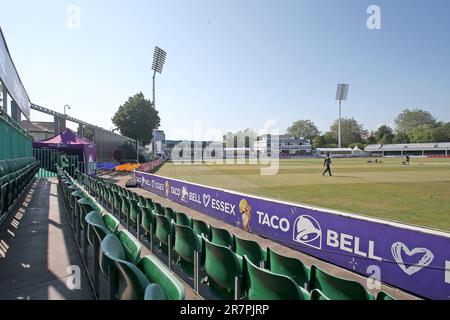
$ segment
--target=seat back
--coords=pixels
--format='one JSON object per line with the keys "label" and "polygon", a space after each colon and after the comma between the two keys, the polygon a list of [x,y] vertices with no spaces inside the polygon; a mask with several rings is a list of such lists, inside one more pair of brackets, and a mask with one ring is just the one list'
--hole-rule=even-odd
{"label": "seat back", "polygon": [[187,216],[185,213],[179,212],[178,211],[174,214],[176,214],[176,222],[177,224],[187,226],[192,227],[192,221],[191,217]]}
{"label": "seat back", "polygon": [[140,208],[141,212],[141,225],[142,227],[147,233],[151,231],[150,228],[151,224],[152,225],[153,233],[156,229],[155,219],[151,210],[152,209],[150,209],[146,207],[142,207]]}
{"label": "seat back", "polygon": [[309,300],[310,298],[309,293],[305,290],[297,285],[294,280],[287,276],[276,274],[264,269],[262,269],[256,266],[244,256],[243,262],[244,278],[243,280],[245,291],[249,300]]}
{"label": "seat back", "polygon": [[175,220],[176,218],[175,211],[173,209],[168,207],[164,207],[164,215],[171,220]]}
{"label": "seat back", "polygon": [[258,266],[264,266],[266,260],[265,253],[257,242],[249,240],[245,240],[240,238],[235,235],[234,237],[235,241],[236,254],[240,255],[241,257],[246,256],[254,264]]}
{"label": "seat back", "polygon": [[145,275],[149,280],[152,283],[158,284],[162,289],[166,298],[169,300],[184,300],[185,296],[185,292],[184,287],[180,281],[172,274],[170,270],[157,259],[153,255],[142,257],[137,266]]}
{"label": "seat back", "polygon": [[200,236],[203,234],[209,239],[211,238],[211,230],[209,225],[205,222],[201,220],[192,219],[192,223],[193,229],[196,234]]}
{"label": "seat back", "polygon": [[309,289],[311,290],[318,289],[327,297],[332,300],[368,300],[370,299],[368,294],[364,287],[360,283],[350,280],[348,280],[333,276],[319,269],[317,266],[313,265],[311,268],[311,276]]}
{"label": "seat back", "polygon": [[136,266],[134,264],[127,261],[116,259],[112,259],[116,268],[119,272],[117,292],[119,300],[144,300],[145,295],[147,287],[150,285],[150,282],[142,271]]}
{"label": "seat back", "polygon": [[138,202],[139,201],[133,200],[129,200],[130,206],[129,212],[131,221],[136,223],[137,221],[137,216],[139,212],[140,214],[140,208]]}
{"label": "seat back", "polygon": [[102,217],[101,214],[95,211],[93,211],[86,215],[85,219],[88,226],[87,231],[87,235],[90,246],[94,246],[94,239],[97,238],[100,244],[106,236],[106,235],[110,234],[109,230],[106,228]]}
{"label": "seat back", "polygon": [[108,267],[114,267],[114,263],[111,259],[112,256],[114,259],[125,260],[126,258],[125,253],[122,245],[119,239],[113,234],[110,234],[105,236],[101,244],[100,249],[100,254],[99,261],[100,269],[105,276],[108,276]]}
{"label": "seat back", "polygon": [[194,263],[194,251],[201,252],[201,243],[198,237],[195,233],[190,227],[177,224],[174,224],[175,238],[174,249],[178,256],[184,260],[190,263]]}
{"label": "seat back", "polygon": [[311,293],[311,300],[331,300],[326,296],[318,289],[313,289]]}
{"label": "seat back", "polygon": [[396,300],[395,298],[385,292],[381,291],[377,294],[376,299],[377,300],[381,301],[382,300]]}
{"label": "seat back", "polygon": [[129,232],[125,230],[122,230],[117,233],[117,237],[123,247],[123,248],[125,255],[125,259],[121,260],[126,260],[134,264],[135,264],[139,261],[142,246],[141,245]]}
{"label": "seat back", "polygon": [[[172,222],[166,216],[162,215],[155,214],[154,217],[155,217],[156,227],[155,235],[158,240],[162,243],[166,245],[170,244],[169,243],[169,237],[172,237],[173,231],[172,226]],[[173,241],[172,244],[173,246]]]}
{"label": "seat back", "polygon": [[230,248],[233,248],[233,237],[229,231],[225,229],[219,228],[212,226],[210,226],[211,230],[211,241],[215,244],[223,246]]}
{"label": "seat back", "polygon": [[113,215],[109,213],[105,213],[103,216],[103,221],[106,228],[109,232],[114,234],[117,233],[118,228],[120,224],[120,223]]}
{"label": "seat back", "polygon": [[203,235],[203,240],[205,244],[205,268],[208,275],[208,280],[211,281],[220,288],[229,292],[234,292],[235,286],[235,280],[242,277],[242,267],[237,257],[233,251],[227,247],[215,244],[211,242]]}
{"label": "seat back", "polygon": [[291,277],[299,286],[306,288],[309,282],[310,274],[310,270],[298,259],[284,256],[275,252],[268,247],[267,250],[267,267],[271,272]]}
{"label": "seat back", "polygon": [[164,209],[162,205],[160,203],[154,202],[154,212],[155,214],[164,215]]}

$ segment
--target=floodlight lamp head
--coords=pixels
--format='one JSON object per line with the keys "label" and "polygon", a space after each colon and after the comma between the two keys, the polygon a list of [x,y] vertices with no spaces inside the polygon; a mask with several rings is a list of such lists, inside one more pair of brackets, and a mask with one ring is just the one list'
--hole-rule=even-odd
{"label": "floodlight lamp head", "polygon": [[349,84],[341,83],[342,84],[338,84],[337,89],[336,96],[336,100],[341,101],[347,100],[349,87]]}

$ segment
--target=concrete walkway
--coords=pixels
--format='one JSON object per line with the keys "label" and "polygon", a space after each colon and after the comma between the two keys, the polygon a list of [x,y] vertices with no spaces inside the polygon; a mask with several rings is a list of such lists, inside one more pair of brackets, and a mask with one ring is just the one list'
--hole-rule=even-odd
{"label": "concrete walkway", "polygon": [[[25,198],[21,200],[19,207],[10,216],[0,229],[0,300],[22,299],[31,300],[92,300],[93,296],[74,238],[72,231],[65,212],[62,196],[58,190],[56,178],[50,179],[39,179],[32,186]],[[75,281],[77,274],[80,281]]]}
{"label": "concrete walkway", "polygon": [[[202,220],[211,225],[225,229],[242,238],[257,241],[264,250],[269,246],[277,252],[287,256],[298,258],[309,267],[314,264],[323,270],[333,275],[354,280],[360,282],[363,286],[367,287],[367,279],[364,277],[350,271],[326,262],[292,249],[270,240],[244,231],[240,229],[181,205],[140,188],[133,188],[132,190],[137,193],[150,198],[157,202],[189,215],[193,218]],[[372,294],[376,294],[381,290],[388,293],[398,300],[413,300],[420,299],[399,289],[383,284],[380,290],[369,290]],[[111,180],[124,187],[127,180],[132,179],[131,175],[117,174],[108,174],[101,177]]]}

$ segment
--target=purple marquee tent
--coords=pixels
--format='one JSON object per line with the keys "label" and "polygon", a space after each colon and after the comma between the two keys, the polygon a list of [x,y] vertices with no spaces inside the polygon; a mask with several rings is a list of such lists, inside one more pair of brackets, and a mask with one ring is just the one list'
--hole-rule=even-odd
{"label": "purple marquee tent", "polygon": [[38,149],[55,149],[63,152],[75,154],[82,154],[83,158],[83,162],[96,162],[96,156],[97,150],[96,145],[92,143],[87,140],[83,139],[70,129],[66,129],[64,132],[59,135],[46,140],[38,141],[33,143],[33,148]]}

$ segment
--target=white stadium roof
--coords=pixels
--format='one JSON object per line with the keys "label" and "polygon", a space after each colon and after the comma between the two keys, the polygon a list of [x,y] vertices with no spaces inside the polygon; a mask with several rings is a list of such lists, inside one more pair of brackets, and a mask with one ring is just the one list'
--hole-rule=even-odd
{"label": "white stadium roof", "polygon": [[398,151],[420,151],[427,150],[431,151],[436,150],[450,150],[450,142],[445,142],[443,143],[426,143],[404,144],[388,144],[384,145],[380,144],[374,145],[370,145],[365,148],[365,151],[367,152]]}

